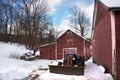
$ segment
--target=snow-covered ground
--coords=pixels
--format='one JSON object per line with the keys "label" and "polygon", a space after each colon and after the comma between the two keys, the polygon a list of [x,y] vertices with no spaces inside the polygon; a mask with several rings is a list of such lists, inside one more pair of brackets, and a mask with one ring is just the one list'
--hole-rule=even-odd
{"label": "snow-covered ground", "polygon": [[[11,53],[12,54],[23,55],[25,53],[29,51],[30,50],[26,50],[25,46],[16,44],[6,43],[8,44],[0,42],[0,80],[9,80],[22,79],[28,76],[31,71],[32,73],[32,70],[36,70],[38,71],[37,69],[41,67],[48,67],[48,65],[52,63],[52,64],[56,64],[56,61],[49,60],[37,59],[39,60],[30,61],[26,61],[13,58],[9,57]],[[95,65],[97,64],[92,63],[92,57],[90,60],[86,62],[85,71],[84,69],[85,73],[83,76],[71,75],[67,75],[59,74],[49,73],[49,70],[47,71],[40,72],[41,75],[36,79],[39,80],[113,80],[110,74],[106,74],[104,73],[105,69],[101,66]]]}
{"label": "snow-covered ground", "polygon": [[16,44],[6,43],[8,44],[0,42],[0,80],[7,80],[20,79],[25,78],[32,70],[37,69],[40,67],[48,67],[48,63],[49,64],[52,62],[49,60],[42,60],[40,59],[32,61],[26,61],[18,59],[8,57],[12,54],[15,54],[22,55],[30,50],[26,50],[25,46]]}
{"label": "snow-covered ground", "polygon": [[[113,80],[112,76],[110,74],[106,73],[104,73],[105,71],[104,67],[96,65],[97,64],[92,63],[92,58],[90,59],[89,60],[85,62],[85,66],[84,75],[79,75],[81,76],[75,75],[63,75],[59,74],[49,73],[49,70],[42,74],[41,75],[40,77],[39,75],[39,79],[42,80]],[[53,64],[55,63],[56,65],[56,60]]]}

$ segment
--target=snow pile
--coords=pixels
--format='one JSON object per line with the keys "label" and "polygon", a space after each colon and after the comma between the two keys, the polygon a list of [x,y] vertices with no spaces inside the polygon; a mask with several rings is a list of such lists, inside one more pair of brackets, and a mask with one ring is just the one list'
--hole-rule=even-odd
{"label": "snow pile", "polygon": [[40,55],[40,51],[39,50],[34,54],[36,55]]}
{"label": "snow pile", "polygon": [[89,62],[93,63],[93,58],[91,56],[86,62],[85,60],[85,64],[89,63]]}
{"label": "snow pile", "polygon": [[20,56],[26,53],[27,52],[28,52],[30,51],[25,49],[27,48],[23,45],[21,45],[10,43],[4,43],[0,42],[0,50],[1,54],[0,58],[6,58],[10,57],[11,53],[13,55],[14,54]]}
{"label": "snow pile", "polygon": [[89,80],[113,80],[112,76],[110,75],[112,74],[109,74],[105,73],[105,68],[102,66],[100,65],[99,67],[98,65],[93,63],[93,58],[91,57],[90,59],[85,62],[85,66],[84,75],[89,78],[91,79]]}
{"label": "snow pile", "polygon": [[101,66],[100,67],[97,65],[93,63],[90,62],[86,64],[85,69],[85,74],[83,74],[91,79],[89,80],[113,80],[112,76],[110,74],[106,74],[104,73],[105,69]]}

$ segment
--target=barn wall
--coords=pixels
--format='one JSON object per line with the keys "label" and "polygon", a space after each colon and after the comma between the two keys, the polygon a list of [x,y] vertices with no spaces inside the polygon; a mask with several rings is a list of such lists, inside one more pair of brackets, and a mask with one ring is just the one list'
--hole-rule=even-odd
{"label": "barn wall", "polygon": [[43,59],[51,59],[51,60],[55,59],[55,44],[51,44],[46,46],[40,47],[40,58]]}
{"label": "barn wall", "polygon": [[91,52],[90,47],[91,43],[86,41],[85,44],[85,53],[86,59],[90,57],[91,56]]}
{"label": "barn wall", "polygon": [[[57,59],[62,59],[64,56],[63,52],[63,48],[76,48],[77,50],[76,54],[79,55],[77,56],[83,55],[83,46],[84,42],[83,38],[82,38],[70,30],[69,30],[65,32],[61,37],[57,39],[57,44],[50,44],[45,46],[41,46],[40,49],[40,58],[43,59],[55,59],[56,57],[56,52],[55,52],[57,48]],[[86,41],[85,42],[85,54],[86,58],[85,56],[86,60],[90,55],[90,42]],[[70,43],[69,45],[68,43],[69,39],[71,41],[72,40],[72,44]],[[68,34],[67,32],[71,32],[73,34]]]}
{"label": "barn wall", "polygon": [[117,80],[120,80],[120,11],[116,11],[118,12],[115,12],[115,29],[116,31],[115,30],[116,34],[116,68]]}
{"label": "barn wall", "polygon": [[[64,58],[63,57],[63,48],[77,48],[77,52],[78,56],[82,54],[83,54],[83,39],[79,36],[72,32],[72,35],[68,35],[67,32],[71,30],[69,30],[57,40],[57,51],[58,59]],[[73,40],[73,45],[69,45],[67,44],[67,40]],[[85,47],[90,48],[88,46],[91,46],[87,44],[88,45]],[[91,52],[87,53],[88,54]]]}
{"label": "barn wall", "polygon": [[100,1],[98,4],[96,18],[94,32],[92,42],[92,49],[93,47],[92,51],[93,53],[93,58],[96,63],[100,65],[103,65],[111,74],[112,72],[112,50],[111,35],[111,20],[110,13],[107,9],[107,8],[104,7],[102,3],[101,5]]}

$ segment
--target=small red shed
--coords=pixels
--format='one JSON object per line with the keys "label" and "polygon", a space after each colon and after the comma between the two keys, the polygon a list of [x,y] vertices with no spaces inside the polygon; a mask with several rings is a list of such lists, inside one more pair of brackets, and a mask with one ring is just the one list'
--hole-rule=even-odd
{"label": "small red shed", "polygon": [[81,37],[78,33],[73,30],[68,29],[68,30],[65,31],[60,34],[56,41],[57,42],[51,43],[53,44],[48,44],[40,46],[40,58],[45,59],[61,59],[63,58],[65,53],[74,53],[78,55],[78,56],[83,55],[86,57],[84,58],[88,58],[90,55],[90,42]]}
{"label": "small red shed", "polygon": [[55,43],[49,43],[51,44],[47,44],[40,46],[40,58],[43,59],[49,59],[54,60],[55,58]]}
{"label": "small red shed", "polygon": [[120,65],[120,0],[109,0],[111,1],[105,0],[95,0],[94,10],[93,19],[92,36],[92,48],[93,58],[96,63],[104,66],[107,70],[109,72],[117,79],[115,80],[120,80],[120,67],[119,69]]}

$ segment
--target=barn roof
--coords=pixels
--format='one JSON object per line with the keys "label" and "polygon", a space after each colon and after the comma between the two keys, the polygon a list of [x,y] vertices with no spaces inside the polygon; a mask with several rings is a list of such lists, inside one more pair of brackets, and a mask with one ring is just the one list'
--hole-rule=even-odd
{"label": "barn roof", "polygon": [[[83,39],[88,42],[90,42],[90,39],[88,38],[83,38],[80,34],[80,32],[74,29],[65,29],[67,30],[63,30],[58,36],[57,39],[58,39],[63,35],[69,30],[71,31]],[[51,43],[50,43],[42,45],[39,47],[43,47],[51,45],[56,44],[55,42]]]}
{"label": "barn roof", "polygon": [[99,0],[106,6],[108,6],[106,7],[110,10],[118,10],[119,9],[120,11],[120,0]]}
{"label": "barn roof", "polygon": [[67,29],[65,30],[64,30],[58,35],[57,39],[60,38],[63,34],[69,30],[81,37],[82,37],[78,31],[79,30],[71,29]]}
{"label": "barn roof", "polygon": [[56,43],[54,42],[52,43],[50,43],[39,46],[42,47],[46,47],[44,46],[54,45]]}
{"label": "barn roof", "polygon": [[59,39],[63,34],[64,36],[65,32],[67,32],[69,30],[71,31],[80,37],[84,39],[89,42],[88,40],[80,35],[80,31],[77,30],[72,28],[71,30],[71,28],[69,29],[67,29],[63,31],[58,35],[57,39]]}
{"label": "barn roof", "polygon": [[120,0],[95,0],[94,8],[93,17],[92,29],[94,29],[95,25],[95,23],[96,17],[95,17],[97,13],[96,10],[97,12],[97,6],[99,2],[106,8],[110,11],[110,10],[115,11],[120,11]]}

